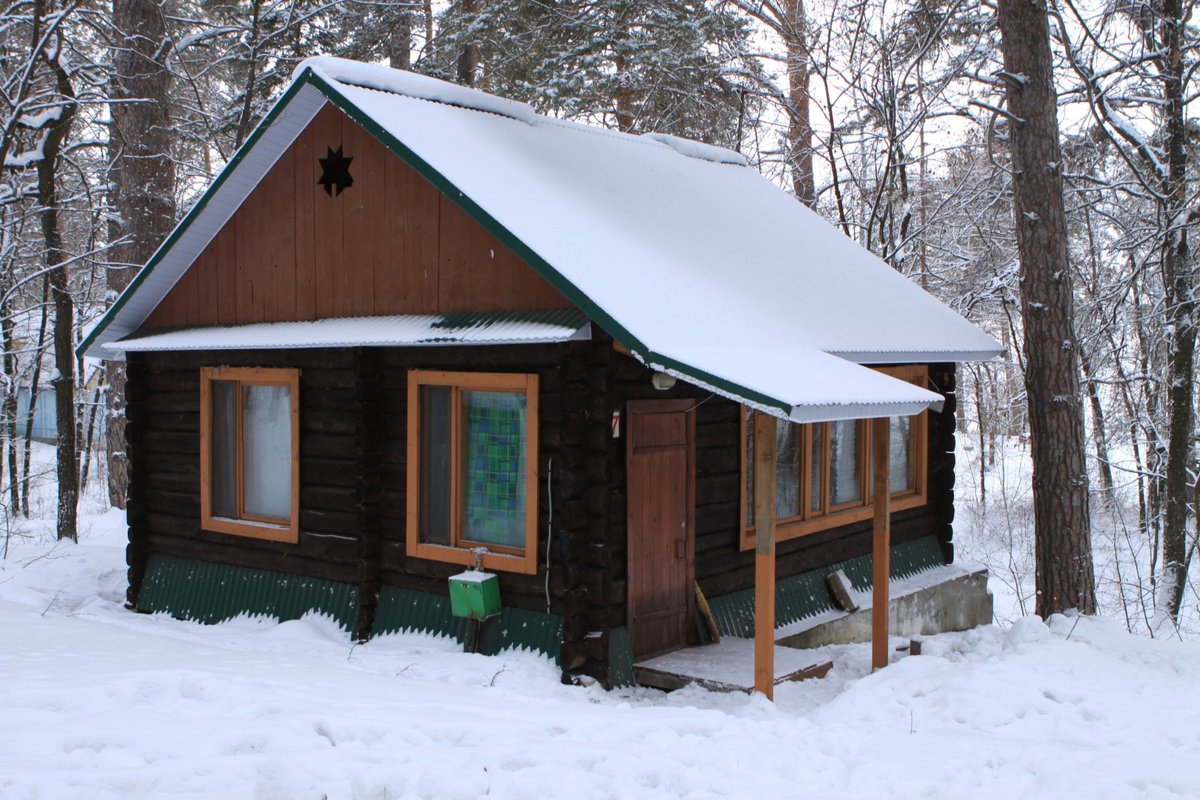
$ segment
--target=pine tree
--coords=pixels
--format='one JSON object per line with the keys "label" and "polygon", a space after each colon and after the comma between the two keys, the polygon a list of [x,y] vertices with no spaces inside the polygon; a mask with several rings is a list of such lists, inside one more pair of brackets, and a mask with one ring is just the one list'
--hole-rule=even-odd
{"label": "pine tree", "polygon": [[602,125],[631,133],[662,132],[734,147],[745,95],[738,90],[759,68],[748,55],[748,22],[730,7],[701,0],[610,0],[550,2],[543,0],[522,0],[500,4],[452,4],[441,17],[441,29],[431,54],[417,68],[448,79],[457,78],[458,57],[472,44],[478,48],[478,87],[527,102],[543,112]]}
{"label": "pine tree", "polygon": [[[170,46],[163,7],[154,0],[112,0],[113,46],[110,92],[112,101],[109,134],[110,172],[109,268],[107,274],[108,295],[114,298],[128,285],[137,269],[148,260],[173,227],[175,219],[175,169],[171,151],[173,138],[170,114],[171,77],[165,64]],[[125,442],[124,396],[125,374],[124,361],[110,361],[107,366],[109,383],[107,441],[110,503],[124,509],[129,479]]]}
{"label": "pine tree", "polygon": [[1033,464],[1037,613],[1044,617],[1072,607],[1087,615],[1096,611],[1081,392],[1073,320],[1072,274],[1069,263],[1055,89],[1050,47],[1047,8],[1038,0],[998,0],[997,16],[1001,32],[1009,113],[1015,218],[1021,273],[1021,305],[1024,324],[1025,373]]}

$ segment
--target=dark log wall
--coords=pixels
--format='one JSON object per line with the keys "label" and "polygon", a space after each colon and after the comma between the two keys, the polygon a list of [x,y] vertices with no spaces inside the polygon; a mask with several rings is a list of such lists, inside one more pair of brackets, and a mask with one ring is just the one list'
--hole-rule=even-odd
{"label": "dark log wall", "polygon": [[[630,357],[616,355],[613,359],[610,402],[615,409],[632,399],[691,397],[697,401],[696,414],[696,577],[705,595],[714,597],[754,586],[754,552],[739,549],[739,504],[741,473],[740,405],[681,383],[668,392],[657,392],[650,385],[650,371]],[[943,412],[929,416],[928,503],[922,507],[894,513],[891,538],[896,545],[932,534],[937,536],[948,560],[952,558],[951,525],[953,518],[955,380],[954,365],[932,365],[929,370],[932,387],[948,398]],[[777,575],[780,579],[871,552],[872,521],[868,520],[778,543],[777,549]],[[613,475],[609,516],[612,533],[610,537],[612,597],[622,597],[625,574],[625,463],[623,446],[613,449],[610,469]],[[604,609],[610,625],[624,624],[626,610],[623,604]]]}
{"label": "dark log wall", "polygon": [[[594,341],[506,347],[383,348],[130,355],[129,438],[134,467],[129,513],[130,601],[134,604],[149,552],[301,574],[359,585],[362,590],[361,634],[367,633],[381,583],[446,595],[446,578],[462,566],[408,557],[405,551],[407,375],[409,369],[536,373],[540,377],[538,574],[501,573],[502,603],[507,607],[547,612],[546,545],[550,536],[549,609],[564,620],[563,670],[607,679],[608,630],[626,625],[626,431],[611,437],[610,415],[635,399],[691,398],[696,404],[696,578],[707,595],[714,597],[753,586],[753,553],[739,548],[740,405],[681,382],[665,393],[652,389],[647,368],[612,349],[611,340],[597,329]],[[199,368],[212,365],[300,368],[301,435],[300,540],[295,546],[207,532],[199,528]],[[944,413],[930,415],[928,505],[895,514],[892,532],[896,544],[936,533],[948,558],[952,555],[954,410],[954,374],[952,366],[931,367],[932,386],[948,397]],[[782,578],[871,551],[870,520],[780,543],[777,574]]]}
{"label": "dark log wall", "polygon": [[[131,354],[129,360],[128,438],[133,469],[129,510],[129,603],[134,604],[150,552],[361,584],[364,578],[377,574],[378,545],[371,511],[378,500],[378,483],[366,467],[376,462],[377,441],[367,426],[379,418],[372,351],[344,350],[253,351]],[[204,531],[200,527],[199,468],[199,367],[216,365],[300,368],[300,535],[295,545]],[[364,591],[363,603],[373,603],[373,594]]]}
{"label": "dark log wall", "polygon": [[[279,160],[148,319],[145,328],[321,319],[328,317],[568,308],[570,303],[522,261],[374,137],[334,107],[326,106]],[[353,185],[334,197],[317,183],[322,174],[318,159],[340,146],[352,160]]]}
{"label": "dark log wall", "polygon": [[[588,580],[596,581],[608,564],[590,562],[591,541],[604,537],[608,420],[605,414],[605,364],[612,351],[608,340],[554,345],[471,348],[388,349],[379,351],[382,385],[383,418],[380,521],[382,557],[382,579],[385,584],[442,594],[447,592],[447,577],[463,570],[463,566],[407,556],[405,541],[406,485],[407,370],[413,369],[530,373],[539,375],[538,534],[538,574],[499,573],[503,606],[558,614],[564,618],[563,668],[576,671],[585,666],[584,644],[590,625]],[[547,604],[546,550],[548,531],[553,530],[550,557],[550,608]],[[549,479],[553,500],[545,491]]]}
{"label": "dark log wall", "polygon": [[[501,574],[502,603],[506,606],[561,615],[564,619],[564,666],[574,670],[584,669],[587,632],[602,624],[624,624],[615,616],[593,616],[591,599],[606,579],[607,495],[610,448],[606,396],[607,361],[614,356],[609,339],[599,341],[516,347],[376,348],[285,351],[210,352],[130,355],[130,446],[136,468],[129,511],[130,603],[134,604],[150,552],[313,576],[359,585],[364,608],[361,635],[368,631],[381,583],[446,595],[448,576],[463,570],[459,565],[408,557],[405,551],[407,375],[410,368],[539,374],[539,476],[538,575]],[[199,369],[214,365],[300,368],[301,437],[300,538],[295,545],[203,531],[199,524]],[[553,530],[548,609],[545,556],[549,529]],[[545,489],[549,478],[554,502]],[[623,595],[611,599],[623,606]]]}

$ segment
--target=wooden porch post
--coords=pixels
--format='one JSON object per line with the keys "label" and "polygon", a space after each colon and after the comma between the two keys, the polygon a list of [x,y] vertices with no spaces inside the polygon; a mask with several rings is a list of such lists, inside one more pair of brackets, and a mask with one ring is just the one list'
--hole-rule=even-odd
{"label": "wooden porch post", "polygon": [[872,426],[873,497],[873,589],[872,612],[872,671],[887,666],[888,662],[890,545],[890,453],[890,418],[873,419]]}
{"label": "wooden porch post", "polygon": [[755,624],[754,689],[773,701],[774,671],[775,573],[776,421],[774,417],[755,411],[754,438],[754,514],[756,547],[755,568]]}

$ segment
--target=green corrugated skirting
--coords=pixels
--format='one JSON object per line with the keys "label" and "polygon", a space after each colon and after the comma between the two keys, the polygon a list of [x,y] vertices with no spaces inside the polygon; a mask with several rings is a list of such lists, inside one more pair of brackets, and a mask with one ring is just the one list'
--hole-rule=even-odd
{"label": "green corrugated skirting", "polygon": [[298,619],[313,610],[333,617],[343,629],[349,632],[356,630],[359,610],[359,592],[355,585],[265,570],[253,569],[153,554],[149,560],[145,576],[138,595],[137,610],[147,612],[166,612],[177,618],[212,624],[244,614],[269,616],[281,621]]}
{"label": "green corrugated skirting", "polygon": [[[404,631],[413,631],[449,636],[466,646],[470,640],[473,623],[466,619],[452,616],[449,597],[396,587],[384,586],[381,591],[371,636]],[[477,651],[490,656],[506,649],[527,649],[544,654],[558,661],[560,654],[562,618],[558,615],[505,607],[499,617],[480,623]]]}
{"label": "green corrugated skirting", "polygon": [[636,685],[633,670],[634,662],[631,643],[626,627],[619,627],[608,630],[608,688],[611,689]]}
{"label": "green corrugated skirting", "polygon": [[[852,584],[857,590],[869,590],[872,580],[873,558],[868,554],[780,580],[776,587],[776,626],[783,626],[835,608],[825,581],[827,574],[843,569]],[[754,634],[754,589],[749,589],[707,599],[720,633],[738,637],[752,638]],[[892,546],[891,553],[890,574],[893,579],[902,578],[945,563],[939,543],[933,535],[910,542]],[[701,641],[706,643],[711,640],[703,620],[698,613],[696,622]]]}

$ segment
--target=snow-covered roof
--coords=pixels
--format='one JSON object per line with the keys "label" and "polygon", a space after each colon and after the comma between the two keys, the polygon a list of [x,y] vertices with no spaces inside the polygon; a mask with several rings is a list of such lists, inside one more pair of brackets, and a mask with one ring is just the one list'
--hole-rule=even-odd
{"label": "snow-covered roof", "polygon": [[633,136],[537,115],[526,105],[414,74],[332,58],[302,62],[291,87],[197,205],[84,342],[80,351],[103,356],[98,346],[133,334],[288,146],[326,102],[336,105],[435,185],[645,363],[770,412],[802,421],[914,413],[940,399],[937,395],[857,365],[990,359],[1002,350],[996,342],[745,165],[739,153],[661,135]]}
{"label": "snow-covered roof", "polygon": [[157,332],[104,344],[104,349],[115,352],[149,352],[195,350],[264,349],[332,347],[423,346],[553,343],[590,338],[590,323],[580,311],[556,310],[528,314],[503,312],[481,314],[397,315],[203,327]]}

